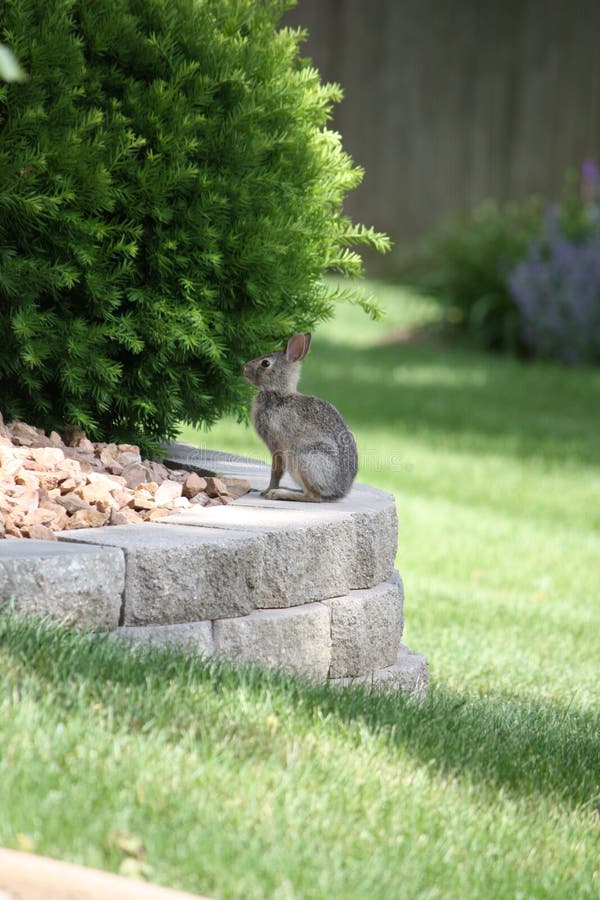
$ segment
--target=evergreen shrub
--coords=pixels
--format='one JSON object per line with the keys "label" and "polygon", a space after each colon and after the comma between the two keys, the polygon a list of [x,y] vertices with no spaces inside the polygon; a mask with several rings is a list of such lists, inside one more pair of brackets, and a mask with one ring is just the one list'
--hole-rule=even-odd
{"label": "evergreen shrub", "polygon": [[388,239],[368,228],[353,225],[341,212],[344,196],[362,177],[327,124],[340,88],[322,84],[316,70],[298,54],[303,32],[279,27],[287,3],[269,0],[5,0],[0,8],[0,40],[12,48],[29,77],[25,84],[0,85],[0,412],[48,429],[76,423],[97,439],[169,438],[176,434],[178,423],[207,424],[226,412],[242,412],[249,397],[239,371],[242,362],[276,345],[295,330],[309,330],[330,314],[337,299],[354,299],[373,312],[371,300],[337,294],[321,278],[328,269],[353,276],[361,273],[361,259],[352,248],[361,243],[385,251]]}

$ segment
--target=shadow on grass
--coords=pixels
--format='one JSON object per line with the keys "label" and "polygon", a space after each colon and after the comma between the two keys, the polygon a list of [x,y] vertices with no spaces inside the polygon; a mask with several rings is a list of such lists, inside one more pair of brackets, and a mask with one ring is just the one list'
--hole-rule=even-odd
{"label": "shadow on grass", "polygon": [[595,466],[600,456],[600,431],[597,424],[597,409],[600,398],[600,370],[575,370],[551,364],[531,364],[462,348],[441,348],[432,344],[360,347],[349,347],[321,340],[311,365],[306,365],[301,389],[328,399],[341,409],[352,426],[364,428],[393,427],[401,433],[442,432],[449,442],[473,441],[475,451],[540,457],[552,461],[569,460]]}
{"label": "shadow on grass", "polygon": [[[397,693],[370,690],[359,686],[343,689],[308,684],[297,678],[250,668],[236,671],[226,664],[206,663],[173,651],[155,650],[138,653],[100,637],[94,639],[43,623],[19,620],[9,615],[0,617],[0,667],[8,666],[34,680],[28,696],[45,697],[66,717],[82,704],[87,716],[94,701],[100,706],[110,697],[112,729],[119,730],[135,728],[147,732],[167,730],[170,741],[190,732],[200,744],[207,734],[197,693],[199,688],[227,697],[225,716],[231,719],[231,699],[237,691],[244,691],[244,708],[248,708],[248,693],[259,701],[267,695],[277,716],[298,717],[318,729],[325,720],[341,731],[357,723],[379,736],[388,753],[400,748],[433,771],[486,784],[493,789],[505,789],[516,794],[551,794],[566,804],[600,812],[600,711],[584,711],[549,701],[523,698],[491,692],[484,695],[464,694],[437,685],[423,704],[416,704]],[[243,713],[234,727],[238,735],[244,732]]]}

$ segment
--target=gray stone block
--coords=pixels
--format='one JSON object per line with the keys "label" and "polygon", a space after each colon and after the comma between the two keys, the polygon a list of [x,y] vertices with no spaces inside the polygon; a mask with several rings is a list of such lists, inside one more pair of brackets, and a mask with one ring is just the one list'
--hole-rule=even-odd
{"label": "gray stone block", "polygon": [[397,545],[397,520],[394,499],[391,495],[358,485],[347,498],[333,504],[318,504],[270,501],[252,493],[227,506],[198,507],[160,519],[161,523],[243,531],[262,536],[264,549],[259,588],[256,595],[256,608],[283,608],[345,594],[351,590],[373,587],[392,575]]}
{"label": "gray stone block", "polygon": [[255,535],[217,529],[199,529],[150,523],[138,526],[116,526],[60,533],[59,538],[64,541],[117,547],[124,552],[126,561],[123,625],[175,624],[248,614],[254,608],[256,593],[259,589],[263,550],[260,538]]}
{"label": "gray stone block", "polygon": [[123,553],[119,550],[93,546],[81,546],[34,540],[0,541],[0,609],[10,603],[18,614],[46,616],[71,624],[97,629],[112,629],[118,625],[124,587],[125,565]]}
{"label": "gray stone block", "polygon": [[[351,561],[346,569],[346,578],[340,581],[338,593],[345,591],[372,587],[390,578],[393,573],[398,541],[398,524],[395,500],[392,495],[366,485],[356,484],[346,497],[332,503],[318,504],[272,501],[266,500],[254,492],[236,500],[234,506],[276,510],[283,507],[299,526],[310,528],[313,523],[323,524],[327,528],[325,540],[332,545],[331,553],[351,553]],[[351,521],[353,535],[347,530],[348,517]]]}
{"label": "gray stone block", "polygon": [[327,678],[331,657],[330,612],[324,604],[315,603],[289,609],[261,610],[242,618],[222,619],[215,622],[213,628],[216,654],[238,664],[256,664],[267,667],[273,667],[321,681]]}
{"label": "gray stone block", "polygon": [[348,595],[324,601],[331,611],[331,634],[332,642],[330,678],[356,676],[392,665],[398,656],[403,627],[403,593],[401,579],[397,576],[371,589],[353,591]]}
{"label": "gray stone block", "polygon": [[281,608],[302,605],[337,595],[349,589],[356,554],[354,529],[351,521],[338,522],[334,528],[326,523],[308,528],[269,532],[265,537],[261,584],[256,595],[256,607],[260,609]]}
{"label": "gray stone block", "polygon": [[398,541],[398,523],[395,505],[392,497],[392,503],[371,511],[357,510],[353,516],[354,526],[356,530],[356,557],[354,563],[350,587],[354,590],[376,585],[390,578],[394,570]]}
{"label": "gray stone block", "polygon": [[213,635],[213,625],[211,621],[200,621],[173,625],[143,626],[126,626],[118,628],[110,634],[110,638],[124,641],[131,644],[141,646],[175,646],[182,647],[187,652],[205,656],[212,656],[215,649]]}
{"label": "gray stone block", "polygon": [[289,510],[291,504],[275,509],[240,507],[233,504],[225,507],[206,507],[161,519],[165,523],[196,525],[199,532],[204,531],[209,522],[234,533],[242,529],[260,541],[262,550],[260,569],[254,600],[256,608],[284,608],[301,605],[347,592],[351,585],[357,555],[355,526],[350,516],[320,514],[314,511]]}
{"label": "gray stone block", "polygon": [[331,679],[329,683],[333,686],[343,687],[356,683],[369,684],[375,689],[398,690],[410,696],[417,701],[422,701],[426,698],[429,684],[429,674],[427,657],[411,650],[406,646],[401,644],[398,656],[395,663],[391,666],[358,677]]}

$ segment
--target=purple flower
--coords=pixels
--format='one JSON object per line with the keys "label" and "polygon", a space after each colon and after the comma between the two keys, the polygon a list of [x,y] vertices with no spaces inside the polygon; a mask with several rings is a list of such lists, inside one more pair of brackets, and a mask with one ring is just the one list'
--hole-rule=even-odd
{"label": "purple flower", "polygon": [[597,163],[593,158],[588,157],[583,160],[581,167],[581,181],[580,188],[581,196],[584,202],[593,205],[600,195],[600,175]]}
{"label": "purple flower", "polygon": [[581,176],[582,182],[597,185],[599,176],[598,166],[595,160],[590,157],[588,157],[583,160],[581,167]]}
{"label": "purple flower", "polygon": [[579,242],[568,240],[561,232],[557,211],[553,208],[546,216],[542,237],[531,242],[526,257],[513,269],[508,278],[509,289],[520,313],[523,341],[534,354],[558,359],[570,364],[600,361],[600,235],[592,233]]}

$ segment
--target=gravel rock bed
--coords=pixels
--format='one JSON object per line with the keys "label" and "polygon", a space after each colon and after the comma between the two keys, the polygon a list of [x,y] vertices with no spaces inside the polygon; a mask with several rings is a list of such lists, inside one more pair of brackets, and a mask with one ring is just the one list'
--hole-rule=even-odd
{"label": "gravel rock bed", "polygon": [[223,506],[250,490],[250,482],[240,478],[205,477],[184,469],[171,469],[161,463],[143,458],[137,445],[91,442],[81,429],[69,428],[61,435],[54,431],[48,436],[41,430],[20,421],[14,421],[5,425],[0,414],[0,538],[11,539],[25,538],[55,540],[58,532],[110,525],[140,524],[158,519],[175,511],[190,509],[195,506]]}

